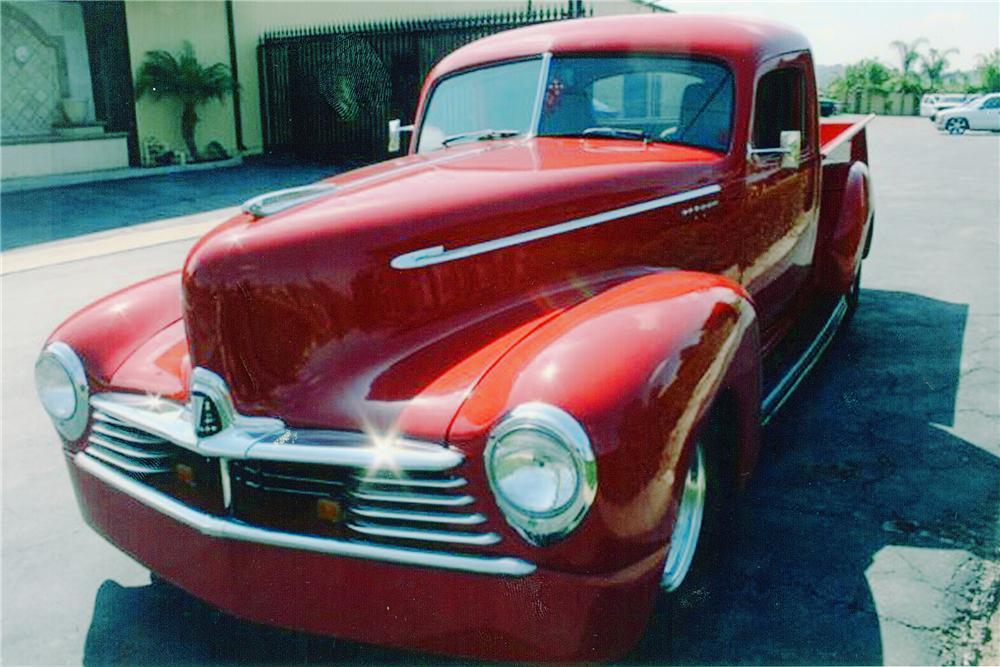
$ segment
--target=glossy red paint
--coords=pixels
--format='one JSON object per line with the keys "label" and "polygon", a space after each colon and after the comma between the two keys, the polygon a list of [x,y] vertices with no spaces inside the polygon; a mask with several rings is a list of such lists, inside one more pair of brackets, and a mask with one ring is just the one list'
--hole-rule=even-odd
{"label": "glossy red paint", "polygon": [[[233,614],[293,628],[440,652],[508,659],[592,660],[616,657],[628,649],[644,627],[673,524],[682,479],[705,423],[722,403],[735,425],[739,480],[749,475],[759,450],[763,361],[801,319],[801,304],[837,298],[850,287],[872,211],[864,133],[858,125],[818,125],[809,45],[792,29],[754,21],[677,16],[582,20],[531,27],[481,40],[444,59],[427,79],[424,97],[440,77],[488,62],[549,53],[628,52],[687,54],[717,59],[733,70],[735,83],[733,145],[726,153],[675,145],[616,140],[533,137],[459,145],[430,154],[413,154],[331,178],[335,192],[268,217],[236,216],[198,241],[180,274],[169,274],[118,293],[77,314],[52,334],[81,354],[94,391],[116,390],[186,400],[192,367],[207,368],[225,379],[240,414],[279,417],[291,427],[393,432],[448,444],[466,454],[459,472],[500,543],[469,549],[473,553],[519,557],[538,565],[537,573],[518,579],[458,574],[318,555],[206,538],[131,500],[70,465],[84,514],[98,531],[161,575]],[[490,430],[514,407],[535,400],[561,407],[582,423],[596,455],[600,481],[595,502],[578,529],[546,548],[530,545],[506,524],[486,481],[481,455]],[[755,97],[759,79],[776,68],[793,68],[804,76],[804,149],[799,167],[782,167],[778,158],[748,159]],[[414,269],[393,269],[392,259],[427,247],[461,248],[708,187],[691,204],[668,205],[461,259]],[[336,613],[330,602],[351,597],[352,614]],[[845,146],[839,159],[827,154],[838,141]]]}

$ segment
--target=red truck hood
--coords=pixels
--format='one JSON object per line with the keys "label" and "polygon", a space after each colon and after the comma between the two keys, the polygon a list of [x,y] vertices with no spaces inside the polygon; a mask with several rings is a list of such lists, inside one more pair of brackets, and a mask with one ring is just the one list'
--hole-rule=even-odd
{"label": "red truck hood", "polygon": [[278,415],[292,426],[333,428],[400,428],[417,437],[442,438],[467,393],[505,351],[549,316],[628,276],[630,265],[639,271],[641,242],[621,243],[611,223],[429,267],[401,270],[389,266],[395,257],[431,246],[462,247],[700,187],[718,175],[719,154],[693,148],[635,142],[547,138],[471,144],[423,156],[408,156],[329,179],[339,187],[332,194],[267,218],[239,215],[204,237],[189,254],[184,271],[184,316],[193,365],[209,368],[228,380],[236,406],[244,413]]}

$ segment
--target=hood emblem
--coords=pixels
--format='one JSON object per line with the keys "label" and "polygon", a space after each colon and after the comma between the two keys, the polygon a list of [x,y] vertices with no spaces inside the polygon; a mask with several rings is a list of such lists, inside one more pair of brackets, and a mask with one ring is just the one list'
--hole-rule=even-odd
{"label": "hood emblem", "polygon": [[197,441],[196,450],[210,456],[217,456],[243,458],[250,445],[264,437],[278,437],[286,428],[282,420],[270,417],[242,415],[234,407],[229,389],[224,380],[217,374],[204,368],[194,367],[190,391],[189,416]]}
{"label": "hood emblem", "polygon": [[194,413],[197,417],[195,428],[196,436],[200,438],[214,435],[223,430],[223,421],[217,405],[210,397],[200,393],[194,395]]}

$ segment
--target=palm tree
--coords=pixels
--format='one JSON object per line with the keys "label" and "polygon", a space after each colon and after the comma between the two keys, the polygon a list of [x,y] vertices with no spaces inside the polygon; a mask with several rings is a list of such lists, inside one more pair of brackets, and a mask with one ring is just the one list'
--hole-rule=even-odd
{"label": "palm tree", "polygon": [[195,128],[198,122],[197,107],[213,99],[221,101],[238,87],[227,66],[220,62],[204,68],[198,61],[191,44],[185,40],[178,58],[164,50],[149,51],[136,76],[136,92],[138,97],[149,94],[153,99],[176,98],[181,102],[181,133],[192,159],[196,160],[199,156],[195,140]]}
{"label": "palm tree", "polygon": [[887,87],[892,75],[892,71],[876,59],[864,59],[851,65],[847,65],[842,76],[836,78],[829,86],[830,92],[838,99],[842,100],[848,108],[853,108],[855,96],[859,94],[865,94],[869,96],[884,96],[887,92]]}
{"label": "palm tree", "polygon": [[934,48],[930,48],[927,55],[921,56],[921,62],[924,75],[928,78],[929,90],[934,91],[939,89],[943,83],[944,73],[948,66],[948,56],[954,53],[958,53],[958,49],[951,48],[940,51]]}
{"label": "palm tree", "polygon": [[899,55],[901,67],[896,87],[899,92],[921,94],[923,90],[919,76],[913,69],[914,65],[921,59],[920,46],[929,42],[926,38],[921,37],[909,42],[898,40],[892,41],[890,45],[896,50]]}

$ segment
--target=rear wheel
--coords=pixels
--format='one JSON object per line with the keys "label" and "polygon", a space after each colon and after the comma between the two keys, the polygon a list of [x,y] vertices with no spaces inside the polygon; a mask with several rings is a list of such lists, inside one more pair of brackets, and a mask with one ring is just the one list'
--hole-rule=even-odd
{"label": "rear wheel", "polygon": [[946,121],[945,129],[951,134],[964,134],[969,128],[968,121],[963,118],[953,118]]}

